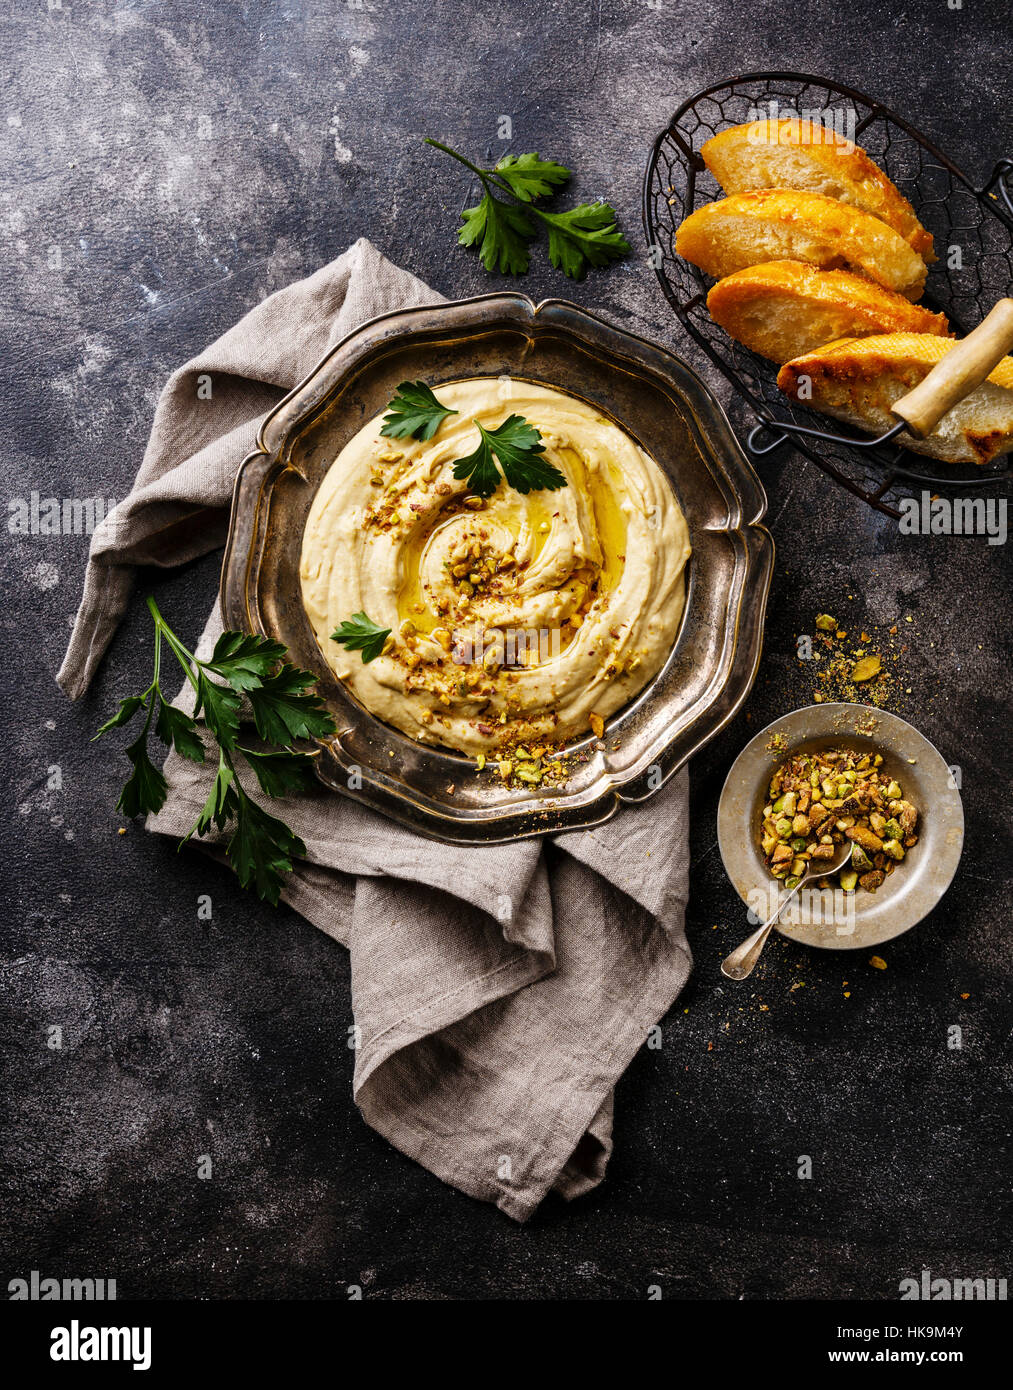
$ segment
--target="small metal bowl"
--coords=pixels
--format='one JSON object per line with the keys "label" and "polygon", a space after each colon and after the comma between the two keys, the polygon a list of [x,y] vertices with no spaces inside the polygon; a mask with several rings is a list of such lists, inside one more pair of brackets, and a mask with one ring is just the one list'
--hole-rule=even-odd
{"label": "small metal bowl", "polygon": [[[919,812],[918,843],[874,894],[860,891],[851,896],[854,907],[854,922],[834,923],[832,911],[810,911],[805,901],[799,906],[797,925],[776,925],[782,935],[811,946],[836,949],[863,949],[888,941],[915,926],[935,907],[951,883],[961,856],[964,827],[963,809],[954,775],[937,749],[918,731],[894,714],[857,703],[814,704],[794,711],[764,728],[746,745],[730,769],[720,797],[717,822],[719,848],[726,871],[737,892],[750,907],[769,898],[773,881],[764,863],[758,833],[771,776],[778,765],[793,753],[845,748],[883,755],[882,772],[896,779]],[[874,719],[875,729],[865,732]]]}
{"label": "small metal bowl", "polygon": [[[491,843],[603,822],[625,801],[643,801],[734,716],[750,690],[760,657],[766,598],[773,566],[773,541],[761,523],[767,497],[713,396],[694,373],[671,353],[604,322],[574,304],[550,300],[537,306],[521,294],[504,293],[384,315],[364,325],[335,347],[309,376],[266,417],[254,452],[241,465],[235,488],[220,594],[225,626],[271,637],[287,645],[292,660],[313,673],[340,732],[322,744],[317,773],[325,784],[430,836],[458,843]],[[587,738],[574,746],[580,757],[571,779],[559,790],[512,791],[456,753],[414,742],[376,719],[338,682],[317,645],[302,605],[298,563],[309,505],[332,462],[362,424],[383,411],[402,381],[422,378],[438,389],[440,382],[505,375],[546,384],[591,403],[630,433],[664,470],[688,522],[692,552],[688,568],[686,606],[677,639],[664,667],[639,696],[609,721],[604,743]]]}

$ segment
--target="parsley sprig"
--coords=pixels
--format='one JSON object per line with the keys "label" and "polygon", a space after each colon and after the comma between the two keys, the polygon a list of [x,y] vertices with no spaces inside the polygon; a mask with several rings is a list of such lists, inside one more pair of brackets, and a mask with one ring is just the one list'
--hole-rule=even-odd
{"label": "parsley sprig", "polygon": [[[571,177],[569,168],[531,153],[503,156],[492,169],[479,167],[452,148],[430,137],[425,142],[454,157],[480,179],[484,193],[478,205],[464,210],[458,236],[459,244],[476,248],[485,269],[517,276],[529,270],[529,243],[536,237],[538,222],[548,230],[548,254],[552,265],[574,280],[583,279],[589,267],[599,267],[629,254],[632,249],[618,228],[616,211],[606,202],[583,203],[566,211],[553,213],[536,206],[536,199],[551,195]],[[496,194],[505,194],[512,202]]]}
{"label": "parsley sprig", "polygon": [[399,385],[398,392],[389,403],[387,414],[380,432],[382,436],[397,438],[412,437],[421,441],[430,441],[445,418],[458,412],[441,404],[429,386],[420,380],[414,382],[406,381]]}
{"label": "parsley sprig", "polygon": [[[115,714],[101,726],[95,738],[128,723],[142,710],[147,711],[142,730],[126,751],[134,769],[121,794],[116,807],[129,817],[159,811],[167,797],[167,781],[148,756],[148,737],[153,724],[157,737],[190,761],[205,762],[205,749],[195,721],[200,714],[218,748],[218,769],[207,801],[185,840],[233,825],[226,852],[242,886],[277,905],[284,873],[291,870],[293,857],[305,854],[305,845],[291,829],[249,797],[239,779],[234,755],[241,753],[265,795],[274,798],[312,786],[315,754],[297,751],[290,746],[297,739],[325,737],[336,729],[319,696],[308,692],[316,677],[284,661],[288,649],[266,638],[226,630],[218,640],[209,660],[201,660],[188,650],[166,623],[152,596],[147,603],[155,625],[153,679],[142,695],[126,697]],[[195,693],[194,718],[167,702],[160,683],[163,641],[177,659]],[[260,740],[278,747],[263,751],[239,744],[242,698],[248,699]]]}
{"label": "parsley sprig", "polygon": [[388,628],[383,628],[377,624],[362,610],[341,622],[340,626],[332,635],[332,640],[345,647],[347,651],[360,651],[363,664],[367,664],[381,655],[386,641],[392,631]]}
{"label": "parsley sprig", "polygon": [[508,485],[525,495],[534,490],[556,490],[567,485],[566,476],[542,456],[545,446],[538,431],[519,415],[511,415],[495,429],[487,431],[479,421],[475,422],[480,434],[480,443],[473,453],[456,461],[453,466],[454,478],[468,480],[471,491],[484,498],[490,497],[500,483],[500,473],[496,466],[497,460]]}

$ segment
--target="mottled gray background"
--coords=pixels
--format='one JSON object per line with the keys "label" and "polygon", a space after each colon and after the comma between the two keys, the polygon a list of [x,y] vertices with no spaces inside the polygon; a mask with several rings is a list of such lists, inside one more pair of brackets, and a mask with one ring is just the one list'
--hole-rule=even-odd
{"label": "mottled gray background", "polygon": [[[998,1239],[1010,1212],[1002,1145],[1008,1132],[1009,938],[1009,553],[978,540],[907,537],[790,455],[764,468],[778,557],[764,664],[745,713],[693,763],[693,980],[664,1025],[664,1049],[640,1055],[619,1087],[615,1154],[605,1187],[569,1208],[551,1201],[526,1229],[444,1187],[364,1128],[350,1099],[348,962],[340,948],[285,909],[274,913],[239,891],[226,870],[122,823],[113,810],[125,766],[115,747],[87,741],[102,716],[148,681],[149,621],[137,602],[90,696],[72,708],[53,683],[80,591],[86,538],[6,537],[3,779],[13,805],[4,849],[3,1044],[8,1069],[1,1280],[29,1272],[116,1277],[121,1296],[340,1298],[351,1282],[377,1297],[642,1297],[652,1282],[674,1297],[896,1297],[898,1280],[927,1266],[946,1276],[1008,1274]],[[498,286],[453,239],[468,176],[421,142],[426,133],[497,156],[496,116],[512,116],[515,150],[538,149],[576,168],[575,193],[612,199],[638,254],[573,288],[537,257],[527,290],[571,296],[686,351],[644,261],[638,209],[642,164],[654,133],[693,89],[739,70],[785,66],[836,77],[882,97],[923,127],[976,179],[986,176],[1010,127],[1009,24],[1006,0],[830,3],[772,6],[728,0],[547,0],[481,5],[471,0],[199,4],[189,0],[78,3],[14,0],[0,21],[6,80],[0,113],[6,270],[0,281],[6,395],[0,431],[6,497],[123,495],[135,473],[162,380],[260,298],[333,257],[361,234],[451,297]],[[902,712],[962,766],[968,836],[962,868],[945,901],[918,930],[884,949],[885,973],[852,954],[810,953],[775,937],[749,986],[722,985],[717,964],[745,927],[715,850],[714,811],[723,774],[750,733],[812,693],[791,654],[815,611],[845,609],[852,628],[912,616]],[[144,576],[169,618],[194,639],[216,586],[213,557],[181,574]],[[197,896],[212,895],[214,922],[197,921]],[[201,1153],[215,1157],[213,1181],[195,1177]],[[813,1180],[796,1179],[797,1155],[813,1156]],[[964,1027],[963,1051],[946,1049],[952,1023]],[[48,1026],[63,1028],[63,1050],[47,1049]]]}

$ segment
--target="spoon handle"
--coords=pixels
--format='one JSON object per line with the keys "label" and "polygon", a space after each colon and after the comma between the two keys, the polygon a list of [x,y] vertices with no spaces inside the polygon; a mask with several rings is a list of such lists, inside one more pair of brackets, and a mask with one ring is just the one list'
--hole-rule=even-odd
{"label": "spoon handle", "polygon": [[932,432],[944,415],[986,379],[1013,347],[1013,298],[1007,297],[998,301],[981,324],[942,358],[924,379],[891,406],[891,414],[905,421],[910,432],[921,439]]}
{"label": "spoon handle", "polygon": [[727,956],[721,965],[721,973],[730,979],[740,981],[748,977],[753,971],[772,928],[784,909],[799,891],[804,881],[803,877],[780,902],[769,919]]}

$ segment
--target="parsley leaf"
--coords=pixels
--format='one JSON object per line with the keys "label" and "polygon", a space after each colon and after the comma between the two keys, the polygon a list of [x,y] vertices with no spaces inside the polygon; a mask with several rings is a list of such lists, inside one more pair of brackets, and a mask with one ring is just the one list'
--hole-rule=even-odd
{"label": "parsley leaf", "polygon": [[302,840],[281,821],[268,813],[243,793],[239,792],[235,831],[227,846],[227,853],[242,887],[254,888],[259,897],[277,906],[282,885],[281,874],[292,871],[292,857],[305,855],[306,848]]}
{"label": "parsley leaf", "polygon": [[602,266],[629,253],[632,249],[617,227],[615,210],[605,202],[580,205],[563,213],[549,213],[538,210],[538,215],[549,227],[549,255],[551,263],[573,279],[583,279],[589,266]]}
{"label": "parsley leaf", "polygon": [[[134,769],[116,804],[128,817],[157,811],[166,803],[167,781],[148,756],[147,742],[157,706],[156,735],[187,759],[204,762],[204,746],[194,719],[201,714],[218,747],[218,769],[206,801],[186,839],[236,823],[226,852],[242,884],[276,905],[282,885],[281,873],[291,869],[293,855],[306,853],[302,841],[282,822],[261,809],[243,790],[234,764],[243,694],[251,701],[258,730],[266,742],[282,745],[278,750],[240,749],[265,793],[274,797],[305,788],[313,770],[314,757],[286,746],[299,737],[319,738],[334,732],[335,724],[318,696],[307,692],[314,676],[285,662],[286,647],[263,637],[225,631],[207,662],[198,658],[184,646],[163,618],[152,597],[147,601],[155,626],[154,675],[145,693],[123,700],[117,713],[102,726],[95,737],[124,724],[143,708],[148,711],[141,734],[126,750]],[[182,667],[195,692],[194,718],[166,702],[160,684],[163,639]],[[226,680],[229,685],[221,686],[211,676]]]}
{"label": "parsley leaf", "polygon": [[130,696],[121,701],[118,711],[99,728],[92,741],[96,740],[111,729],[122,726],[131,720],[138,710],[144,707],[146,702],[146,697],[140,696]]}
{"label": "parsley leaf", "polygon": [[487,433],[487,439],[500,464],[508,484],[524,495],[533,490],[557,490],[567,485],[565,475],[557,468],[541,456],[545,448],[538,431],[521,416],[511,415],[496,429]]}
{"label": "parsley leaf", "polygon": [[147,725],[137,740],[126,749],[127,755],[133,765],[133,772],[122,790],[117,806],[127,817],[156,812],[161,808],[167,798],[167,784],[162,774],[151,762],[147,753],[147,737],[148,729]]}
{"label": "parsley leaf", "polygon": [[173,745],[178,753],[183,757],[196,762],[204,762],[205,758],[203,745],[196,731],[195,721],[182,711],[160,699],[159,715],[155,726],[157,735],[164,743]]}
{"label": "parsley leaf", "polygon": [[259,736],[267,743],[286,746],[296,739],[322,737],[333,730],[334,725],[319,696],[304,693],[308,687],[315,684],[315,678],[311,673],[287,664],[262,682],[260,686],[247,692]]}
{"label": "parsley leaf", "polygon": [[198,715],[203,711],[205,723],[220,746],[228,750],[234,747],[239,734],[239,715],[241,707],[240,697],[233,690],[216,684],[201,669],[197,678],[197,698],[194,715]]}
{"label": "parsley leaf", "polygon": [[381,655],[385,643],[391,632],[390,628],[382,628],[371,620],[365,612],[359,611],[349,619],[343,620],[340,626],[332,635],[332,640],[344,646],[347,651],[361,651],[363,664],[367,664]]}
{"label": "parsley leaf", "polygon": [[380,435],[393,438],[411,437],[425,441],[431,440],[445,417],[459,412],[442,405],[428,385],[421,380],[414,382],[402,382],[398,388],[398,394],[389,403],[389,414],[385,415]]}
{"label": "parsley leaf", "polygon": [[479,423],[480,440],[476,450],[471,454],[456,461],[453,466],[453,474],[456,479],[468,479],[470,490],[480,497],[487,498],[496,490],[500,481],[500,473],[496,466],[488,432]]}
{"label": "parsley leaf", "polygon": [[566,167],[551,161],[542,160],[537,153],[525,153],[518,156],[510,154],[500,159],[495,166],[494,172],[507,184],[514,195],[525,202],[550,194],[569,179],[571,171]]}
{"label": "parsley leaf", "polygon": [[501,479],[494,460],[498,460],[507,482],[522,494],[541,489],[556,490],[566,485],[566,478],[560,470],[540,456],[545,448],[538,431],[521,416],[511,415],[494,430],[487,430],[477,421],[481,442],[471,455],[454,462],[453,474],[456,479],[468,479],[470,489],[479,496],[488,497],[494,492]]}
{"label": "parsley leaf", "polygon": [[264,637],[226,630],[218,639],[210,660],[205,663],[206,667],[224,678],[237,691],[241,693],[258,684],[287,654],[285,646]]}
{"label": "parsley leaf", "polygon": [[219,766],[216,777],[203,808],[190,831],[181,843],[180,847],[196,833],[201,836],[205,835],[214,824],[222,831],[229,821],[238,814],[239,800],[233,786],[235,778],[234,769],[225,762],[224,756],[220,751]]}
{"label": "parsley leaf", "polygon": [[530,262],[526,242],[534,237],[535,230],[526,214],[516,205],[504,202],[486,191],[478,205],[461,212],[463,225],[459,230],[458,243],[468,247],[478,245],[480,260],[486,270],[516,275],[525,273]]}
{"label": "parsley leaf", "polygon": [[265,794],[271,797],[280,797],[292,791],[306,791],[313,786],[315,779],[315,755],[285,749],[274,751],[255,750],[241,746],[240,751],[249,764]]}

